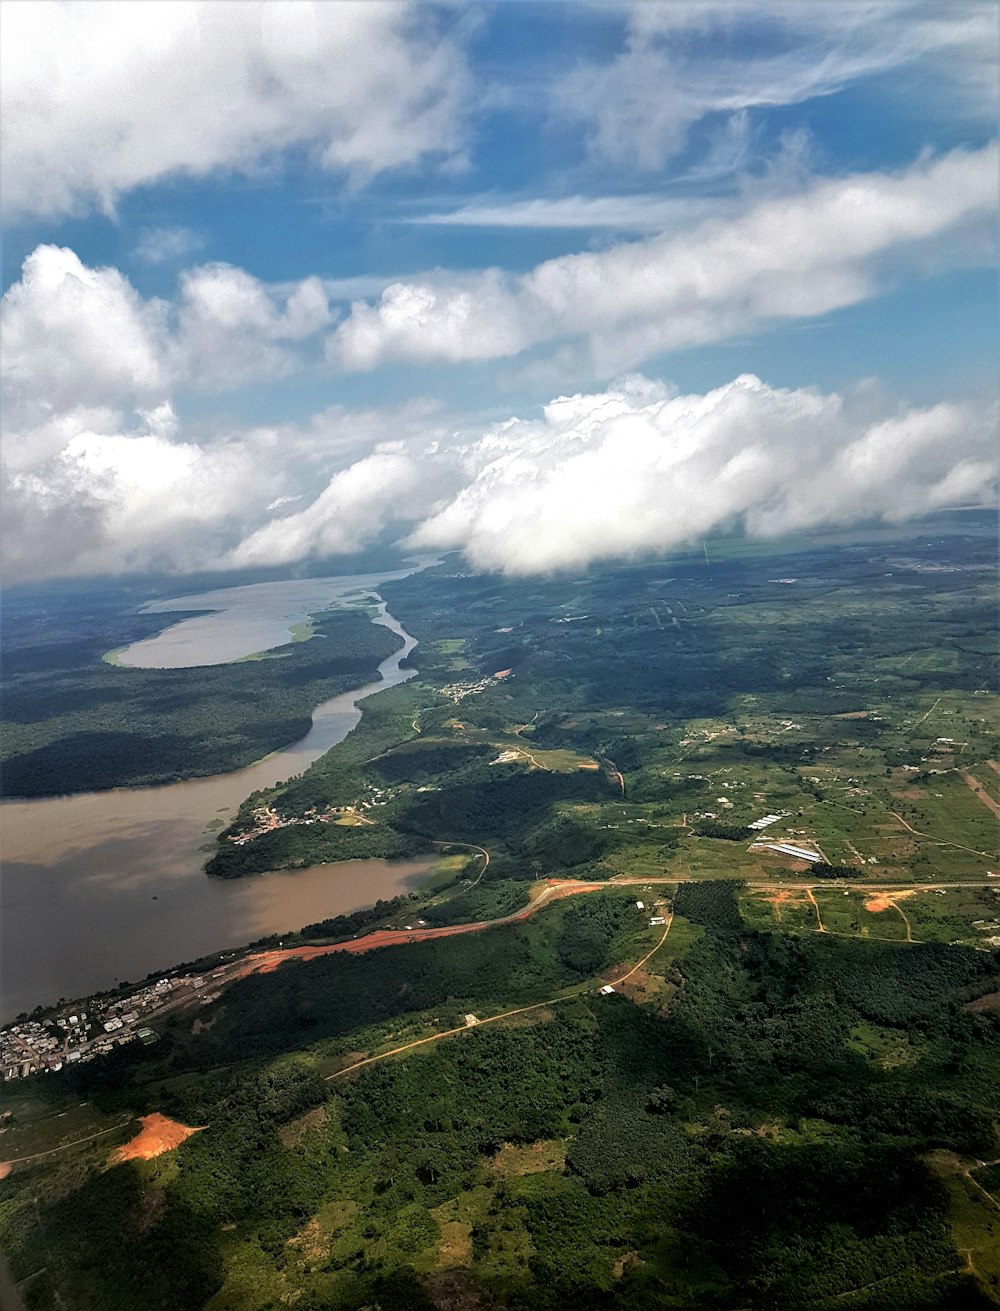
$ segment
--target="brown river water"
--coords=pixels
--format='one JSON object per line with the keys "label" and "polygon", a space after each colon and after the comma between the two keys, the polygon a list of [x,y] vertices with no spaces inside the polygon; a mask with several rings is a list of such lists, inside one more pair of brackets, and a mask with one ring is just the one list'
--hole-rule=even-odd
{"label": "brown river water", "polygon": [[249,793],[296,775],[343,738],[360,719],[359,700],[412,678],[399,662],[416,644],[381,604],[376,620],[405,639],[403,647],[379,666],[381,680],[331,699],[314,710],[312,728],[303,739],[245,769],[228,774],[152,788],[121,789],[56,798],[4,802],[0,807],[3,865],[0,892],[0,1023],[34,1006],[83,996],[219,949],[235,947],[269,933],[280,933],[411,890],[427,877],[435,858],[353,861],[237,880],[211,880],[202,872],[213,821],[227,822]]}

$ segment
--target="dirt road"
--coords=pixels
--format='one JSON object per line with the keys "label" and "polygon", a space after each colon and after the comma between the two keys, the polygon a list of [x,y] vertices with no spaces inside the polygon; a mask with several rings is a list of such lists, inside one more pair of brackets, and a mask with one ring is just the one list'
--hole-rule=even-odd
{"label": "dirt road", "polygon": [[989,809],[994,816],[1000,817],[1000,806],[985,790],[980,782],[969,772],[960,769],[959,775],[965,784],[969,787],[980,802]]}
{"label": "dirt road", "polygon": [[498,926],[520,922],[535,914],[544,905],[554,900],[608,887],[603,883],[587,883],[569,880],[548,880],[545,887],[520,911],[498,919],[434,928],[418,928],[411,930],[377,930],[360,938],[322,946],[303,946],[258,953],[244,958],[236,977],[257,973],[269,973],[288,960],[308,960],[338,952],[361,954],[377,949],[483,931]]}
{"label": "dirt road", "polygon": [[[473,1031],[484,1026],[546,1008],[578,996],[583,989],[576,989],[572,993],[551,998],[522,1007],[514,1008],[493,1016],[412,1041],[382,1053],[361,1059],[326,1077],[326,1082],[334,1081],[346,1075],[389,1058],[444,1039]],[[620,985],[643,966],[664,944],[673,920],[672,912],[667,918],[663,932],[657,944],[623,974],[610,982],[612,987]],[[582,884],[579,891],[588,890]]]}
{"label": "dirt road", "polygon": [[922,836],[935,842],[939,845],[952,847],[972,853],[990,859],[992,854],[968,847],[963,844],[955,843],[915,829],[900,815],[894,811],[888,809],[888,813],[898,820],[906,830],[917,836]]}
{"label": "dirt road", "polygon": [[[313,959],[337,952],[361,954],[382,948],[483,931],[500,926],[524,921],[552,901],[589,892],[636,886],[675,886],[684,879],[673,876],[618,877],[606,882],[548,879],[543,888],[522,910],[501,918],[438,928],[418,928],[411,930],[377,930],[362,937],[328,945],[293,947],[252,954],[234,966],[226,981],[256,973],[271,973],[286,961]],[[742,880],[748,888],[774,892],[789,891],[804,891],[816,911],[819,931],[826,932],[813,893],[815,889],[827,890],[833,886],[852,891],[898,894],[902,891],[929,891],[933,887],[974,887],[991,886],[986,879],[958,881],[918,888],[911,884],[895,885],[887,881],[837,880],[835,885],[828,881],[758,879],[751,877]],[[905,913],[899,910],[907,925],[908,941],[913,941]]]}

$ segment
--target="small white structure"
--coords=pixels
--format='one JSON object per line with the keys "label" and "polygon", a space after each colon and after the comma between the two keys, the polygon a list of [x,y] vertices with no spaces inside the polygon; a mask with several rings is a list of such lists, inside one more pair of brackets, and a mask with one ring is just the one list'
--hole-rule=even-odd
{"label": "small white structure", "polygon": [[615,991],[614,987],[610,985],[605,985],[600,988],[600,994],[605,995],[613,994]]}
{"label": "small white structure", "polygon": [[820,862],[822,858],[819,853],[788,843],[767,843],[765,848],[799,859],[811,862]]}
{"label": "small white structure", "polygon": [[665,924],[665,917],[661,916],[654,916],[649,921],[649,926],[659,926]]}
{"label": "small white structure", "polygon": [[757,831],[762,830],[783,818],[781,814],[769,814],[749,824],[747,828]]}
{"label": "small white structure", "polygon": [[635,903],[637,909],[641,910],[640,911],[645,909],[643,901],[639,900]]}

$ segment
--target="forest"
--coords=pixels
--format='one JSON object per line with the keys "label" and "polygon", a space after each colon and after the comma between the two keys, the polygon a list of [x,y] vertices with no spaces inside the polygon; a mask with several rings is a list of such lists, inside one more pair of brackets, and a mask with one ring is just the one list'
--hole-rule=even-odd
{"label": "forest", "polygon": [[69,616],[61,611],[58,625],[34,614],[5,614],[2,774],[4,796],[39,796],[164,783],[239,769],[306,735],[318,703],[372,680],[378,664],[400,646],[398,637],[356,612],[327,612],[316,621],[316,639],[276,648],[263,659],[171,671],[111,665],[100,658],[112,641],[122,646],[186,616],[106,613],[103,595],[91,601],[84,595]]}
{"label": "forest", "polygon": [[[926,951],[750,931],[740,918],[735,884],[681,884],[674,901],[681,938],[657,965],[667,985],[651,1006],[572,985],[635,949],[636,911],[622,893],[594,894],[569,908],[553,907],[532,924],[355,957],[329,957],[236,984],[210,1033],[175,1024],[154,1053],[76,1071],[49,1099],[87,1097],[108,1111],[155,1109],[206,1128],[178,1150],[176,1164],[127,1164],[81,1176],[31,1169],[17,1175],[0,1224],[17,1276],[48,1261],[28,1286],[28,1307],[50,1306],[56,1293],[71,1307],[141,1308],[276,1307],[291,1289],[306,1308],[439,1307],[447,1289],[471,1305],[554,1311],[560,1308],[771,1308],[836,1305],[943,1310],[995,1305],[995,1293],[971,1276],[949,1237],[947,1192],[927,1153],[995,1154],[1000,1100],[1000,1036],[996,1014],[965,1009],[968,1000],[998,987],[1000,956],[959,949]],[[558,994],[567,998],[526,1024],[488,1026],[332,1083],[321,1076],[382,1026],[459,1021],[461,1012]],[[913,1044],[915,1061],[886,1068],[855,1053],[850,1035],[862,1023]],[[1000,1216],[980,1222],[1000,1236]]]}

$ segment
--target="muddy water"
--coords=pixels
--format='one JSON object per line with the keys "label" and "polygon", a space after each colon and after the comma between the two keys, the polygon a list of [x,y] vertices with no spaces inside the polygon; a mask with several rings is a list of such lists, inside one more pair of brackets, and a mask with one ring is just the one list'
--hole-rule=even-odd
{"label": "muddy water", "polygon": [[41,1003],[80,996],[214,950],[238,945],[270,932],[281,932],[409,890],[432,867],[432,858],[399,862],[359,861],[234,881],[212,881],[203,874],[204,845],[212,839],[210,824],[226,823],[249,793],[297,774],[347,735],[360,718],[359,700],[411,678],[399,663],[416,643],[380,604],[377,621],[402,637],[405,644],[379,666],[381,680],[324,702],[314,713],[311,731],[297,743],[241,771],[166,786],[3,803],[0,808],[3,860],[0,932],[0,1021]]}

